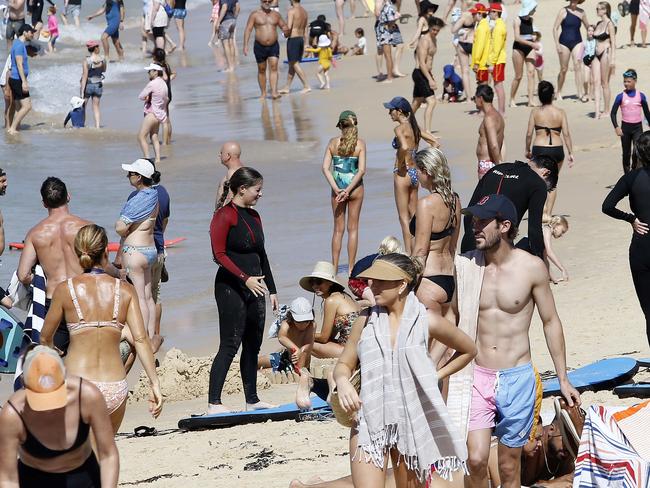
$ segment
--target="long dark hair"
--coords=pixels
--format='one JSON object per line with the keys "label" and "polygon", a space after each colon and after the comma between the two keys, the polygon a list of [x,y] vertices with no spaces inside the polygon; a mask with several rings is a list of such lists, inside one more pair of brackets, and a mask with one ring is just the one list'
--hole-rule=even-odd
{"label": "long dark hair", "polygon": [[642,133],[639,137],[637,141],[635,146],[638,157],[639,163],[644,167],[650,167],[650,130]]}
{"label": "long dark hair", "polygon": [[263,175],[256,170],[250,167],[241,167],[234,172],[230,179],[225,181],[223,188],[223,192],[217,205],[217,210],[222,207],[230,190],[232,190],[234,194],[240,187],[248,188],[256,185],[263,181]]}
{"label": "long dark hair", "polygon": [[416,149],[419,144],[421,137],[421,131],[420,129],[413,111],[411,111],[408,115],[408,120],[413,132],[414,136],[415,143]]}

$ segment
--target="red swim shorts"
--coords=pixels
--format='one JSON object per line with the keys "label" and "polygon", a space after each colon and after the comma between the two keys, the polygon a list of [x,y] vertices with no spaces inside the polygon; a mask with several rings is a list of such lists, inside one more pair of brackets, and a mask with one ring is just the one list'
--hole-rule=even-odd
{"label": "red swim shorts", "polygon": [[479,69],[476,73],[476,77],[477,83],[487,83],[489,80],[489,73],[487,69]]}
{"label": "red swim shorts", "polygon": [[503,82],[505,79],[505,63],[500,63],[493,66],[492,77],[494,82]]}

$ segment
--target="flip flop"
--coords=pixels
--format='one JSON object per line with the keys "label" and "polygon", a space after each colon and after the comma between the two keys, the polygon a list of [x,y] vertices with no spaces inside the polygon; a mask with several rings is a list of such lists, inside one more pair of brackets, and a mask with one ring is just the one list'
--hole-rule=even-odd
{"label": "flip flop", "polygon": [[157,431],[154,427],[150,427],[146,426],[142,425],[144,426],[139,426],[134,429],[134,435],[137,437],[146,437],[153,436],[157,435]]}

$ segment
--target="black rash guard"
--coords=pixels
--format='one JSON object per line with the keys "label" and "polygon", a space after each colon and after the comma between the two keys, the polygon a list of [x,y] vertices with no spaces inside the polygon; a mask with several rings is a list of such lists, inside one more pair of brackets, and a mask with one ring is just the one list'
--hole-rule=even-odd
{"label": "black rash guard", "polygon": [[[642,222],[646,223],[650,223],[650,168],[644,167],[629,172],[622,176],[614,187],[607,196],[602,205],[602,211],[608,216],[631,223],[637,218]],[[630,207],[633,213],[627,213],[615,207],[625,196],[629,196]],[[640,238],[647,238],[650,234],[642,236],[634,232],[633,239]]]}
{"label": "black rash guard", "polygon": [[[512,163],[505,163],[497,165],[488,171],[478,183],[471,198],[468,206],[476,204],[482,197],[494,194],[501,194],[508,197],[515,205],[518,216],[518,227],[526,212],[528,212],[528,237],[530,245],[530,251],[541,258],[545,249],[542,228],[542,216],[547,194],[546,183],[528,164],[520,161],[516,161]],[[461,253],[475,249],[475,241],[472,226],[472,216],[464,216],[464,234],[461,245]]]}

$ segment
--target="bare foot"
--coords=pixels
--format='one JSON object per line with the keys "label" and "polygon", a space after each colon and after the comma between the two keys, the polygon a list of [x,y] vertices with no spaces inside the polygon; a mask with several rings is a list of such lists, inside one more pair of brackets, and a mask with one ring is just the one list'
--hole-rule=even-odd
{"label": "bare foot", "polygon": [[289,488],[303,488],[316,484],[323,483],[323,479],[317,476],[315,476],[311,478],[305,483],[303,483],[299,480],[295,479],[290,482]]}
{"label": "bare foot", "polygon": [[8,129],[7,130],[7,134],[10,135],[17,135],[18,133],[18,131],[10,128]]}
{"label": "bare foot", "polygon": [[377,82],[379,83],[392,83],[393,79],[394,78],[388,78],[388,77],[380,81]]}
{"label": "bare foot", "polygon": [[246,403],[246,410],[249,411],[260,410],[265,409],[276,408],[276,405],[271,404],[266,402],[259,401],[259,402],[252,404]]}
{"label": "bare foot", "polygon": [[408,76],[407,75],[399,72],[393,72],[393,76],[401,78],[404,77]]}
{"label": "bare foot", "polygon": [[302,367],[300,371],[300,376],[298,382],[298,386],[296,391],[296,395],[295,402],[301,410],[310,410],[312,406],[310,398],[310,392],[313,385],[313,380],[307,368]]}
{"label": "bare foot", "polygon": [[303,94],[305,94],[311,92],[311,88],[310,87],[306,87],[302,89],[300,93]]}
{"label": "bare foot", "polygon": [[228,413],[233,412],[233,410],[227,407],[222,404],[208,404],[208,408],[207,413],[208,415],[215,414]]}
{"label": "bare foot", "polygon": [[290,92],[289,88],[283,88],[278,91],[279,94],[289,94]]}
{"label": "bare foot", "polygon": [[267,94],[266,93],[262,93],[259,98],[260,101],[264,101],[267,97]]}

